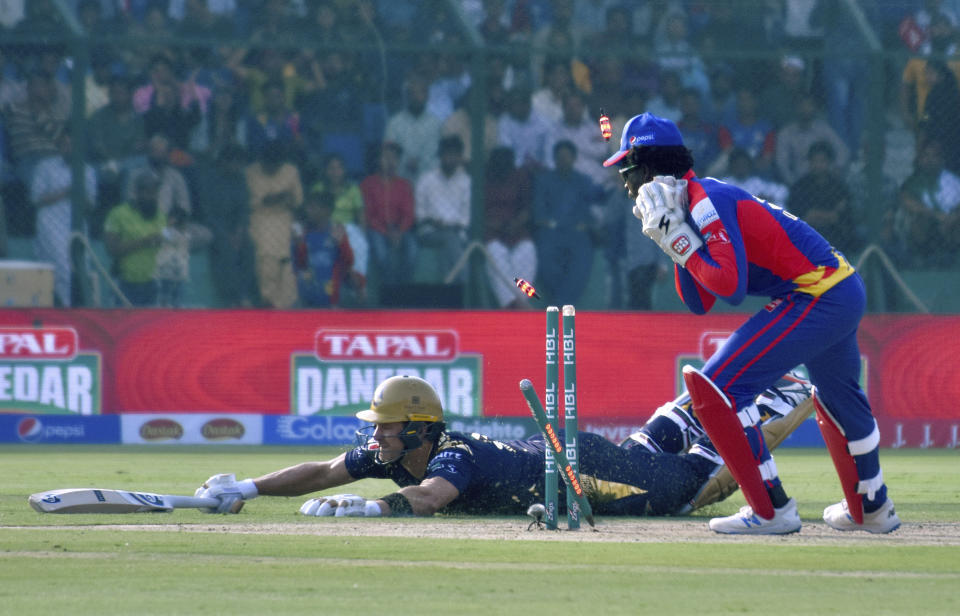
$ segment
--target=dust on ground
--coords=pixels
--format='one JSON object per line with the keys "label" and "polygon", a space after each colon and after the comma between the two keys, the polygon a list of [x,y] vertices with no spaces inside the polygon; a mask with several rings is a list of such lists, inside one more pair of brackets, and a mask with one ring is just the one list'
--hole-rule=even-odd
{"label": "dust on ground", "polygon": [[527,529],[530,519],[437,518],[421,519],[373,519],[315,518],[293,523],[263,523],[235,522],[219,524],[149,524],[59,525],[2,527],[8,529],[41,530],[88,530],[93,531],[267,534],[305,536],[363,537],[385,537],[514,541],[551,541],[649,543],[752,543],[806,545],[960,546],[960,523],[949,522],[923,523],[905,523],[897,530],[887,535],[876,535],[864,532],[838,532],[823,523],[805,522],[800,532],[792,535],[772,536],[720,535],[708,530],[706,520],[652,519],[628,519],[606,518],[597,522],[595,531],[585,524],[579,531],[567,531],[563,520],[559,531]]}

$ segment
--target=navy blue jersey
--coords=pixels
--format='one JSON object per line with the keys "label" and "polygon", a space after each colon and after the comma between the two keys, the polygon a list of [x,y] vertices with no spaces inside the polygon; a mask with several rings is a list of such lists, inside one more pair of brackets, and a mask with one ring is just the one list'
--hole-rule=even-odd
{"label": "navy blue jersey", "polygon": [[[522,440],[499,441],[474,433],[445,432],[439,440],[422,479],[413,476],[399,463],[377,464],[374,451],[359,446],[346,454],[346,469],[354,479],[371,478],[391,479],[400,486],[418,485],[422,480],[432,477],[442,477],[457,488],[459,496],[442,509],[441,513],[486,514],[523,514],[531,503],[542,502],[545,444],[541,434]],[[702,457],[652,453],[643,448],[621,448],[596,433],[578,432],[581,481],[595,512],[599,514],[660,515],[671,513],[686,503],[707,478],[713,467],[705,468]],[[561,492],[565,490],[560,480]]]}

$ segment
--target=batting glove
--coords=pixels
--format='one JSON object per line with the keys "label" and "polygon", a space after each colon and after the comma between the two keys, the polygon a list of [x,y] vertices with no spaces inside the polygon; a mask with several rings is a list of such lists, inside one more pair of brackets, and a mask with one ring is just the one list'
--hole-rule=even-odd
{"label": "batting glove", "polygon": [[308,500],[301,506],[299,511],[302,515],[321,517],[327,516],[344,517],[380,517],[383,513],[377,502],[373,500],[369,501],[360,496],[352,494],[339,494],[330,496],[324,496]]}
{"label": "batting glove", "polygon": [[203,509],[209,513],[236,513],[240,511],[245,500],[249,500],[258,496],[258,491],[252,479],[246,479],[238,482],[233,473],[213,475],[195,492],[195,496],[219,499],[220,503],[217,507]]}

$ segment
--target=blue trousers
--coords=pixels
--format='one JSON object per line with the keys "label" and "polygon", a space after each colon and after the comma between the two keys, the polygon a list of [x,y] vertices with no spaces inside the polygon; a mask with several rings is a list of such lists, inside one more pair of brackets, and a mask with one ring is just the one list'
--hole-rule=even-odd
{"label": "blue trousers", "polygon": [[[738,410],[752,404],[754,397],[795,366],[805,364],[812,383],[817,387],[818,395],[840,424],[848,440],[853,441],[869,436],[876,426],[866,395],[860,387],[860,353],[856,337],[859,324],[865,309],[865,292],[862,279],[855,273],[818,297],[796,292],[773,300],[741,326],[705,364],[703,371],[731,400]],[[869,479],[879,472],[878,454],[875,448],[871,453],[858,457],[857,464],[861,479]],[[758,428],[745,428],[757,461],[762,462],[771,457]],[[885,493],[876,495],[882,504]],[[779,485],[778,477],[769,485]]]}

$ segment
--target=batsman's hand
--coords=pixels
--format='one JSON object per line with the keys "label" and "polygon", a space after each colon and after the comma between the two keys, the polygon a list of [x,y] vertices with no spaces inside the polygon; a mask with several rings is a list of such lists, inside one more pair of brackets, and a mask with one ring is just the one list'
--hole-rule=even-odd
{"label": "batsman's hand", "polygon": [[327,516],[344,517],[378,517],[382,516],[382,510],[376,501],[372,500],[368,501],[364,497],[352,494],[338,494],[329,496],[323,496],[306,501],[300,508],[299,512],[303,515],[321,517]]}
{"label": "batsman's hand", "polygon": [[212,475],[201,487],[196,490],[195,495],[199,497],[217,498],[220,502],[218,506],[204,509],[207,513],[238,513],[243,507],[245,500],[249,500],[258,496],[258,491],[252,479],[237,481],[234,473]]}

